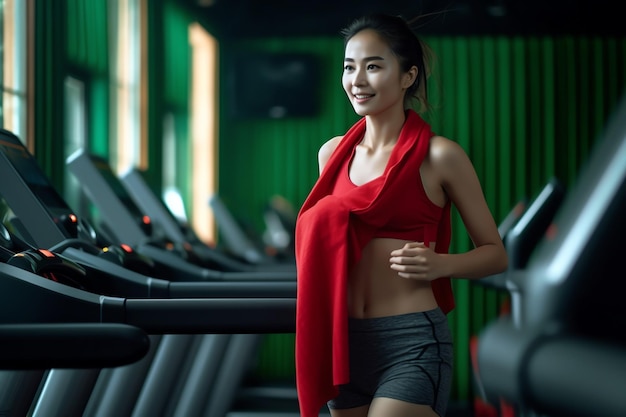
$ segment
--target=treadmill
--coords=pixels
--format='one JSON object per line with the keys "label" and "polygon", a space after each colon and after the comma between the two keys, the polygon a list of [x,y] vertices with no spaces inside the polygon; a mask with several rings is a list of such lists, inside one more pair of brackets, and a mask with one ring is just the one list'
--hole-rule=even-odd
{"label": "treadmill", "polygon": [[503,239],[509,258],[509,267],[501,276],[504,284],[503,288],[507,290],[511,297],[511,317],[518,326],[522,319],[522,295],[523,280],[517,272],[524,269],[541,239],[549,232],[550,226],[565,196],[565,188],[561,181],[552,177],[535,198],[521,217]]}
{"label": "treadmill", "polygon": [[[139,210],[133,210],[132,206],[127,207],[131,211],[146,213],[153,222],[154,227],[159,228],[161,233],[170,241],[181,246],[190,245],[192,252],[204,262],[216,264],[223,271],[256,271],[260,270],[285,271],[294,271],[296,265],[292,263],[266,262],[260,262],[260,259],[264,259],[247,239],[241,239],[245,248],[242,252],[250,254],[238,258],[212,247],[201,241],[189,226],[180,223],[165,204],[162,199],[158,197],[146,182],[141,172],[136,168],[131,168],[120,176],[119,180],[126,190],[120,191],[116,185],[112,185],[112,189],[118,191],[118,198],[123,202],[131,199]],[[112,173],[110,168],[101,161],[94,161],[94,165],[101,168],[104,177],[117,183],[115,179],[111,180]],[[220,228],[228,227],[228,223],[217,221]]]}
{"label": "treadmill", "polygon": [[[151,218],[136,205],[121,181],[113,172],[107,161],[100,157],[91,154],[80,148],[67,159],[67,167],[78,179],[85,194],[98,209],[107,233],[117,244],[126,244],[132,246],[140,253],[152,258],[158,265],[157,269],[167,276],[183,272],[185,281],[214,279],[233,280],[285,280],[296,281],[295,267],[273,269],[269,266],[251,271],[237,272],[227,271],[232,268],[232,264],[224,265],[221,257],[215,256],[208,258],[206,249],[201,256],[185,242],[171,241],[168,236],[153,236],[154,226]],[[159,217],[162,223],[164,217]]]}
{"label": "treadmill", "polygon": [[137,327],[119,323],[81,323],[66,322],[62,323],[42,324],[38,323],[0,324],[0,370],[35,370],[53,368],[84,368],[120,366],[130,364],[144,357],[148,350],[150,342],[147,334]]}
{"label": "treadmill", "polygon": [[490,325],[484,330],[479,347],[479,365],[486,390],[518,406],[523,416],[626,416],[626,339],[623,330],[626,326],[626,314],[623,309],[624,277],[622,259],[626,231],[626,99],[622,99],[575,184],[566,197],[554,220],[550,233],[544,236],[524,270],[519,273],[523,296],[520,323],[504,318]]}
{"label": "treadmill", "polygon": [[[136,299],[104,296],[68,286],[7,264],[0,264],[0,295],[2,303],[0,310],[0,319],[3,324],[10,325],[73,324],[116,323],[134,326],[151,335],[217,334],[256,334],[266,332],[293,332],[295,325],[295,305],[291,299],[254,299],[250,298],[192,299]],[[88,399],[98,374],[97,370],[61,370],[53,369],[46,379],[45,387],[38,400],[43,414],[62,408],[69,415],[75,415],[70,410],[82,410]],[[16,381],[15,374],[4,372],[0,387]],[[2,408],[17,408],[12,402]],[[24,308],[27,300],[34,308]],[[67,382],[83,382],[68,387]],[[11,402],[17,398],[4,398],[4,401]],[[28,386],[33,386],[33,381],[26,381]]]}
{"label": "treadmill", "polygon": [[[116,242],[132,243],[139,251],[159,263],[158,268],[168,274],[173,270],[184,270],[186,279],[204,279],[218,277],[226,281],[235,280],[284,280],[290,283],[289,291],[295,293],[295,264],[260,264],[252,268],[240,263],[238,269],[246,272],[232,272],[233,262],[228,263],[213,249],[196,244],[192,246],[179,235],[174,235],[175,225],[170,223],[173,217],[155,209],[159,204],[150,204],[151,193],[135,179],[132,189],[124,184],[114,173],[106,160],[80,149],[68,158],[67,165],[70,170],[80,181],[83,191],[98,208],[108,232],[112,234]],[[260,344],[262,335],[233,335],[228,343],[228,355],[235,358],[220,368],[218,378],[213,385],[219,391],[213,394],[213,399],[207,407],[222,410],[233,401],[235,391],[243,380],[249,366],[248,362],[240,359],[252,356]],[[177,256],[171,251],[163,249],[163,242],[173,242],[179,248],[184,248],[183,253],[192,255],[186,260],[186,256]],[[186,396],[193,399],[191,408],[197,409],[201,398],[206,396]],[[203,385],[189,382],[192,387],[198,387]],[[150,219],[150,228],[146,227],[146,218]],[[157,217],[155,222],[149,214],[152,213]],[[186,345],[183,349],[195,349]],[[267,285],[281,285],[275,282]]]}
{"label": "treadmill", "polygon": [[[201,280],[186,280],[186,268],[170,270],[171,275],[160,278],[140,272],[160,273],[159,268],[150,266],[151,257],[139,254],[131,245],[122,244],[109,246],[117,246],[120,257],[113,257],[80,232],[84,225],[54,188],[33,157],[16,136],[7,131],[0,130],[0,174],[4,180],[0,186],[0,194],[15,216],[11,221],[18,234],[32,247],[48,249],[78,263],[89,271],[89,289],[100,294],[127,297],[175,298],[200,297],[276,297],[295,298],[296,282],[287,280],[274,279],[272,273],[262,274],[265,279],[259,279],[260,275],[256,272],[232,273],[209,273]],[[147,259],[147,264],[142,264],[141,259]],[[124,262],[129,259],[137,262]],[[131,269],[138,264],[140,268]]]}
{"label": "treadmill", "polygon": [[[91,259],[83,264],[88,266],[90,271],[106,271],[104,277],[117,276],[118,271],[127,282],[134,283],[129,287],[124,285],[108,292],[123,292],[131,288],[131,292],[141,288],[140,294],[131,295],[131,297],[161,297],[169,291],[173,283],[165,282],[136,274],[128,278],[130,271],[123,268],[115,269],[112,263],[98,258],[89,251],[94,248],[77,238],[78,223],[75,217],[63,202],[36,165],[32,157],[17,138],[8,131],[0,131],[0,146],[3,152],[0,161],[0,172],[6,180],[0,192],[6,200],[11,202],[11,207],[19,216],[20,221],[15,224],[31,243],[35,243],[34,235],[38,237],[37,247],[56,246],[64,255],[73,254],[77,260]],[[197,328],[193,322],[199,313],[203,315],[220,312],[235,320],[242,319],[250,314],[256,319],[264,316],[269,320],[267,329],[257,333],[269,332],[274,333],[279,332],[282,325],[291,322],[283,331],[293,332],[295,312],[295,293],[290,291],[290,295],[279,298],[259,298],[258,294],[244,296],[250,298],[208,299],[172,299],[142,300],[156,303],[163,314],[173,320],[170,324],[172,333],[251,333],[230,325],[232,322],[222,317],[215,321],[221,325],[209,325],[210,321],[203,317],[203,325]],[[204,282],[188,283],[180,282],[182,292],[186,292],[186,297],[205,297],[210,293],[208,285],[214,283]],[[191,321],[183,316],[188,313],[174,313],[180,307],[177,303],[181,303],[186,306],[182,311],[194,305],[188,312],[195,316]],[[160,334],[168,331],[151,328],[142,322],[140,328]],[[129,307],[135,300],[120,298],[119,305]],[[101,290],[104,286],[95,279],[88,279],[90,283]],[[241,310],[238,314],[234,314],[232,308],[238,306],[248,311]],[[127,313],[117,315],[119,319],[128,319]],[[194,289],[204,288],[204,293],[197,294]],[[254,310],[258,307],[264,314],[256,315]],[[94,266],[96,260],[107,264]],[[156,314],[150,318],[164,320]],[[109,294],[114,300],[119,297]],[[236,289],[231,296],[240,292]],[[164,326],[167,321],[159,323]],[[222,306],[227,308],[221,311]]]}
{"label": "treadmill", "polygon": [[[85,369],[107,367],[118,367],[134,363],[145,357],[150,347],[150,340],[147,333],[137,327],[125,324],[96,322],[92,323],[77,323],[70,321],[59,323],[15,323],[15,316],[6,318],[3,310],[2,315],[5,319],[0,326],[0,415],[13,416],[26,415],[28,408],[36,394],[38,383],[43,377],[44,369],[59,368]],[[7,275],[20,274],[21,270],[2,264],[0,275],[3,281]]]}
{"label": "treadmill", "polygon": [[[215,217],[220,235],[223,239],[225,247],[239,258],[251,264],[265,266],[272,263],[274,260],[261,251],[252,238],[250,238],[244,229],[221,199],[218,194],[214,194],[209,197],[208,203]],[[285,264],[294,266],[293,262]]]}
{"label": "treadmill", "polygon": [[[522,282],[520,282],[519,270],[524,268],[536,246],[548,230],[565,196],[565,189],[561,181],[554,176],[546,184],[539,193],[529,205],[524,201],[520,201],[498,227],[500,235],[503,240],[509,259],[509,264],[506,271],[476,281],[477,284],[508,292],[510,299],[510,318],[515,325],[519,326],[522,319]],[[476,391],[483,401],[495,407],[501,406],[501,398],[488,395],[483,383],[477,361],[479,337],[474,336],[470,344],[470,351]]]}

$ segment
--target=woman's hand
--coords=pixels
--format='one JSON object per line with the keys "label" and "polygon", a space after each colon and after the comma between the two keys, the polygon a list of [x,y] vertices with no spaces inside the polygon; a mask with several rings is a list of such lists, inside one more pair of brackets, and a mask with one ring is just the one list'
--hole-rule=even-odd
{"label": "woman's hand", "polygon": [[400,249],[395,250],[391,252],[390,263],[391,269],[398,271],[398,275],[403,278],[430,281],[441,277],[446,276],[444,263],[441,255],[432,250],[422,242],[408,242]]}

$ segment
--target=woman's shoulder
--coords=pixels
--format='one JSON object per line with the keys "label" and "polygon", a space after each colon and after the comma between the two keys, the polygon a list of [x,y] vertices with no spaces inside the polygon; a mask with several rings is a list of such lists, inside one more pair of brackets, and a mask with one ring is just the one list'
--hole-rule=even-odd
{"label": "woman's shoulder", "polygon": [[434,165],[439,165],[439,166],[457,162],[461,159],[467,158],[467,155],[464,149],[455,141],[443,136],[435,135],[430,139],[429,155],[428,155],[430,162]]}
{"label": "woman's shoulder", "polygon": [[335,136],[322,144],[319,150],[319,153],[323,153],[332,154],[340,142],[343,138],[343,136]]}
{"label": "woman's shoulder", "polygon": [[323,143],[319,149],[318,154],[319,170],[321,174],[321,172],[340,142],[344,136],[336,136]]}
{"label": "woman's shoulder", "polygon": [[462,146],[454,140],[441,136],[433,136],[431,139],[428,160],[430,165],[442,180],[444,182],[451,182],[467,176],[473,175],[474,170],[473,165],[468,155]]}

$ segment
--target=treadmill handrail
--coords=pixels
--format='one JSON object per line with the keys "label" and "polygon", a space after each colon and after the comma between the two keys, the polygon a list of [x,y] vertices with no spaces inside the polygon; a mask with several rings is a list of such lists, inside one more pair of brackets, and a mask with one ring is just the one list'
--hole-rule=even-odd
{"label": "treadmill handrail", "polygon": [[68,248],[62,253],[74,261],[89,269],[93,268],[97,273],[92,284],[96,292],[106,295],[134,298],[215,298],[227,297],[234,298],[257,298],[261,297],[278,298],[292,298],[296,297],[297,284],[295,280],[269,280],[251,279],[249,274],[245,273],[241,275],[242,279],[231,279],[204,281],[171,281],[147,276],[125,268],[109,261],[73,248]]}
{"label": "treadmill handrail", "polygon": [[525,389],[529,402],[538,411],[546,411],[548,415],[577,416],[626,416],[626,397],[624,393],[626,386],[626,347],[602,341],[573,336],[561,336],[557,338],[550,338],[535,346],[523,369],[524,377],[527,385]]}
{"label": "treadmill handrail", "polygon": [[536,326],[527,326],[521,330],[512,320],[501,319],[485,329],[482,334],[478,352],[478,356],[483,384],[489,395],[503,397],[511,403],[523,405],[527,409],[551,416],[626,416],[626,398],[623,393],[626,382],[626,346],[611,342],[568,333],[556,332],[556,322]]}
{"label": "treadmill handrail", "polygon": [[[293,333],[295,329],[296,298],[211,298],[157,299],[133,299],[98,295],[57,283],[13,266],[0,263],[0,322],[5,323],[22,324],[84,322],[120,323],[136,326],[150,334],[179,333],[196,334],[225,333]],[[30,304],[25,309],[25,302]]]}
{"label": "treadmill handrail", "polygon": [[149,351],[150,341],[144,330],[124,324],[102,323],[71,323],[25,324],[0,324],[0,343],[2,355],[0,355],[0,369],[39,369],[62,368],[97,368],[127,365],[141,359]]}

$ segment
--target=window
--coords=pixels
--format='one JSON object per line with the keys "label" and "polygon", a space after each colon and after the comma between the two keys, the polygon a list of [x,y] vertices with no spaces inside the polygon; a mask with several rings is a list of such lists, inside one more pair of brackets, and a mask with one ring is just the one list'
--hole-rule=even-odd
{"label": "window", "polygon": [[0,105],[0,120],[3,128],[12,132],[20,138],[25,144],[28,140],[27,121],[27,109],[28,105],[27,88],[28,82],[27,59],[28,50],[27,45],[27,2],[19,0],[0,0],[1,27],[0,33],[1,39],[1,53],[2,99]]}
{"label": "window", "polygon": [[140,97],[141,92],[140,77],[141,58],[140,49],[141,26],[140,21],[140,0],[121,0],[112,3],[111,10],[114,23],[112,33],[112,90],[111,111],[114,140],[111,144],[111,164],[118,173],[132,167],[142,167],[146,161],[146,155],[142,155]]}
{"label": "window", "polygon": [[[64,141],[65,145],[64,154],[66,159],[77,150],[86,147],[86,121],[85,98],[85,87],[82,81],[72,77],[66,77],[64,84],[64,97],[66,136]],[[77,180],[74,175],[65,175],[65,198],[69,206],[80,212],[84,212],[84,208],[85,202],[80,191],[80,187]]]}
{"label": "window", "polygon": [[192,163],[193,167],[192,182],[192,226],[200,238],[208,242],[215,242],[216,237],[215,224],[212,213],[208,204],[209,198],[215,193],[217,180],[216,175],[218,171],[217,162],[217,136],[218,104],[217,75],[218,45],[216,39],[212,36],[199,24],[192,24],[188,32],[192,50],[191,129]]}

